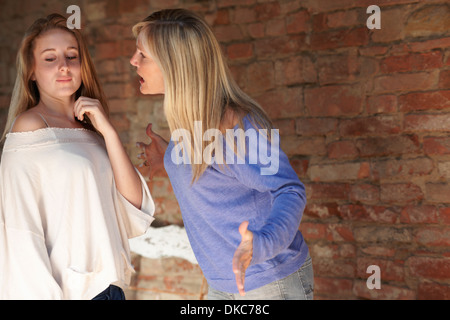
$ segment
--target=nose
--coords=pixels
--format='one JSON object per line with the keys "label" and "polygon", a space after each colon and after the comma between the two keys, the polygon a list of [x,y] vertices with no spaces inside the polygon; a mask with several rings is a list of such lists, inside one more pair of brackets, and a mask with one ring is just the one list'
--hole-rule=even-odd
{"label": "nose", "polygon": [[136,51],[133,56],[132,56],[130,60],[130,64],[136,67],[138,67],[138,61],[137,56],[138,52]]}
{"label": "nose", "polygon": [[69,68],[68,61],[65,59],[61,59],[62,62],[61,63],[59,67],[60,72],[61,71],[65,71],[69,70]]}

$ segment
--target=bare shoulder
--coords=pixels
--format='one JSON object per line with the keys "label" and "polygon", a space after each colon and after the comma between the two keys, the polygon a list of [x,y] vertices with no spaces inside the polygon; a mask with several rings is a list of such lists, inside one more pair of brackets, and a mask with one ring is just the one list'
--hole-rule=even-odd
{"label": "bare shoulder", "polygon": [[35,110],[31,109],[24,112],[18,116],[14,124],[11,132],[25,132],[37,130],[42,128],[46,128],[47,126],[46,124],[42,118]]}

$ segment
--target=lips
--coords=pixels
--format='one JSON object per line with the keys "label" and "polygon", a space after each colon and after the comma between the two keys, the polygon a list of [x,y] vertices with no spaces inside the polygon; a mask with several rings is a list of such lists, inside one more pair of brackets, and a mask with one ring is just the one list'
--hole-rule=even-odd
{"label": "lips", "polygon": [[55,81],[60,82],[69,82],[73,79],[70,77],[61,77],[63,78],[59,78]]}
{"label": "lips", "polygon": [[146,81],[141,77],[140,78],[139,82],[142,84]]}

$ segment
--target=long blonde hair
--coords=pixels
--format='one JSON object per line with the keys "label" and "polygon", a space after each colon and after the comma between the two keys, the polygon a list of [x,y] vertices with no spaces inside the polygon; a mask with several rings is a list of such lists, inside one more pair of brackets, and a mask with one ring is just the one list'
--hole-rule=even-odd
{"label": "long blonde hair", "polygon": [[[33,51],[36,39],[45,32],[54,29],[60,29],[68,32],[74,35],[78,43],[81,68],[81,74],[82,84],[75,94],[75,99],[81,96],[85,96],[91,98],[99,100],[107,115],[109,112],[107,102],[88,51],[85,39],[78,29],[68,29],[66,22],[66,18],[59,14],[50,14],[45,18],[41,18],[35,21],[26,32],[20,46],[16,61],[17,74],[10,104],[6,125],[1,140],[3,140],[10,129],[14,120],[18,115],[27,110],[36,106],[40,100],[39,92],[35,81],[31,80],[34,68],[34,58]],[[93,130],[92,125],[88,122],[82,124],[87,128]]]}
{"label": "long blonde hair", "polygon": [[[163,74],[165,87],[164,110],[171,132],[180,129],[185,129],[194,137],[194,125],[196,121],[202,121],[202,136],[208,129],[221,129],[227,108],[231,109],[234,113],[240,116],[250,114],[252,121],[262,128],[269,129],[273,126],[261,106],[241,90],[233,79],[218,42],[211,29],[205,21],[194,13],[184,9],[166,9],[154,13],[133,27],[133,35],[140,40],[144,48],[158,64]],[[193,174],[193,183],[201,176],[208,166],[203,160],[200,164],[194,163],[195,154],[202,156],[207,143],[203,140],[201,146],[190,142],[191,150],[190,154]],[[242,117],[239,126],[243,128]]]}

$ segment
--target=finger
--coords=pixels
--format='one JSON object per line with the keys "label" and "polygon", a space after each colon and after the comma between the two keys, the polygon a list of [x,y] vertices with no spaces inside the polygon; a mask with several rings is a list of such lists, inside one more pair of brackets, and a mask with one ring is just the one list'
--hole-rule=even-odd
{"label": "finger", "polygon": [[244,296],[245,294],[244,284],[245,280],[245,274],[239,271],[235,273],[236,284],[239,292],[241,296]]}
{"label": "finger", "polygon": [[154,137],[154,132],[152,130],[152,123],[149,123],[147,126],[146,131],[147,137],[148,135],[151,139],[153,135]]}
{"label": "finger", "polygon": [[145,149],[146,145],[147,147],[148,145],[142,142],[137,142],[136,145],[137,148]]}
{"label": "finger", "polygon": [[137,158],[140,159],[146,159],[145,154],[143,153],[139,153],[141,154],[138,154]]}
{"label": "finger", "polygon": [[239,227],[239,233],[241,234],[242,238],[244,238],[246,234],[248,227],[249,223],[248,221],[244,221],[244,223],[243,221]]}
{"label": "finger", "polygon": [[93,105],[82,105],[78,108],[78,112],[77,117],[80,121],[83,121],[84,120],[84,116],[87,112],[88,116],[89,114],[93,114],[97,109],[97,106]]}

